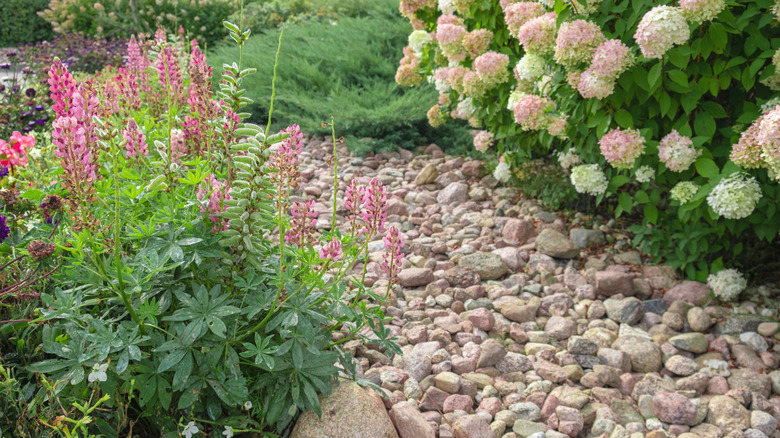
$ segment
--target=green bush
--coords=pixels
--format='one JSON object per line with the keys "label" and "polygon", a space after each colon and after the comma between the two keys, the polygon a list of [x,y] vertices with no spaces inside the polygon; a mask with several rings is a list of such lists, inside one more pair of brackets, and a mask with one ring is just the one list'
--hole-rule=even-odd
{"label": "green bush", "polygon": [[[247,3],[242,11],[245,25],[255,33],[261,33],[276,28],[282,23],[331,22],[350,17],[362,17],[377,9],[377,3],[373,1],[361,0],[346,0],[342,1],[326,0],[261,0]],[[237,10],[228,19],[233,22],[240,22],[242,10]]]}
{"label": "green bush", "polygon": [[[404,89],[394,82],[397,53],[406,43],[409,25],[396,14],[394,0],[380,0],[368,16],[342,19],[335,24],[320,22],[286,26],[282,40],[282,53],[277,70],[276,93],[272,119],[276,128],[298,123],[304,132],[315,134],[330,134],[330,128],[322,128],[321,123],[334,116],[338,134],[363,140],[360,145],[351,140],[350,145],[362,151],[399,147],[410,148],[433,142],[444,148],[469,142],[465,125],[452,126],[445,129],[432,129],[427,124],[425,102],[435,99],[436,93],[432,86]],[[279,35],[274,32],[248,40],[244,56],[246,64],[258,68],[261,74],[247,80],[248,95],[260,108],[253,112],[267,114],[270,99],[273,58]],[[209,60],[215,68],[238,55],[235,49],[219,47],[210,54]]]}
{"label": "green bush", "polygon": [[36,14],[44,9],[48,6],[49,0],[5,0],[0,3],[0,46],[4,47],[9,46],[45,40],[50,38],[52,34],[52,26]]}
{"label": "green bush", "polygon": [[[780,85],[780,38],[776,38],[780,9],[773,0],[682,2],[638,0],[609,0],[524,2],[513,0],[457,1],[445,15],[434,1],[415,2],[403,0],[400,8],[419,27],[413,37],[417,59],[406,59],[398,69],[412,85],[417,75],[432,77],[451,103],[440,107],[443,117],[465,118],[484,127],[495,140],[498,152],[515,170],[522,162],[539,157],[554,159],[557,152],[570,151],[576,159],[571,170],[579,190],[592,194],[616,215],[633,215],[644,223],[632,227],[637,247],[700,281],[727,263],[749,267],[743,252],[758,242],[771,243],[780,229],[777,153],[754,139],[747,127],[778,103],[772,99]],[[692,158],[676,163],[663,150],[687,150]],[[744,145],[750,157],[767,156],[756,164],[732,155]],[[687,198],[672,189],[682,182],[699,187]],[[488,45],[479,48],[479,35],[463,33],[492,30]],[[603,57],[594,56],[594,49],[605,42]],[[566,34],[564,28],[582,27],[579,32]],[[425,32],[442,32],[435,41]],[[616,56],[618,44],[629,54]],[[669,45],[654,51],[652,43],[660,43]],[[528,24],[521,19],[530,11]]]}

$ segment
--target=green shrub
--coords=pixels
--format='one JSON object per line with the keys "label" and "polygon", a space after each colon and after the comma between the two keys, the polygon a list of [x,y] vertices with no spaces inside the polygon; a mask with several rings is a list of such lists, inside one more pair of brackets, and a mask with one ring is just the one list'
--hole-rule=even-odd
{"label": "green shrub", "polygon": [[[725,259],[740,266],[744,249],[755,241],[772,242],[780,229],[777,201],[780,194],[777,146],[761,145],[748,131],[741,142],[740,136],[760,116],[776,106],[776,91],[780,88],[780,39],[776,37],[780,8],[771,0],[749,0],[737,3],[720,0],[682,2],[638,0],[553,1],[522,3],[513,0],[457,1],[439,26],[436,22],[444,15],[435,1],[401,1],[401,9],[421,30],[414,35],[418,63],[410,73],[408,58],[398,70],[407,75],[435,76],[437,85],[453,104],[441,106],[443,115],[464,118],[481,125],[496,139],[497,153],[516,169],[523,162],[540,156],[554,159],[556,152],[572,151],[583,167],[572,167],[573,178],[582,183],[577,189],[594,195],[597,203],[605,202],[615,215],[637,214],[644,222],[631,228],[636,235],[635,245],[699,281],[721,268]],[[679,165],[661,152],[674,142],[674,150],[690,149],[692,158]],[[481,29],[493,32],[489,45],[479,49],[477,33],[461,40],[462,33]],[[671,189],[681,183],[695,183],[699,190],[686,199]],[[521,8],[536,8],[528,24],[518,21]],[[745,148],[749,157],[766,156],[755,163],[730,154]],[[441,30],[443,46],[426,35]],[[605,42],[605,56],[594,56],[594,49]],[[616,45],[621,45],[629,55],[618,59]],[[475,112],[467,104],[456,111],[459,102],[471,99]],[[568,27],[582,26],[578,34],[563,32]],[[670,43],[654,53],[653,43]],[[600,36],[589,41],[581,35]],[[744,181],[736,174],[747,171]],[[687,12],[682,7],[705,10]]]}
{"label": "green shrub", "polygon": [[[261,33],[278,27],[281,23],[334,22],[344,18],[365,16],[381,7],[381,3],[369,0],[347,0],[343,1],[325,0],[260,0],[246,4],[243,11],[243,15],[246,25],[255,33]],[[241,17],[241,11],[237,10],[228,19],[233,22],[238,22]]]}
{"label": "green shrub", "polygon": [[[469,142],[466,127],[462,125],[440,129],[431,129],[427,124],[425,102],[435,98],[437,92],[429,85],[412,89],[401,88],[394,81],[397,53],[406,43],[409,25],[396,14],[394,0],[381,0],[369,16],[343,19],[334,24],[320,22],[286,26],[282,40],[282,53],[277,70],[276,95],[273,111],[274,127],[281,127],[297,122],[305,133],[328,134],[331,128],[322,128],[321,123],[334,115],[338,134],[364,140],[360,145],[351,140],[350,145],[364,151],[368,149],[378,150],[400,147],[410,148],[433,142],[445,148]],[[248,40],[244,55],[247,65],[255,66],[263,73],[247,80],[248,94],[260,108],[255,113],[267,114],[270,98],[273,57],[279,34],[273,32]],[[216,67],[237,56],[234,48],[217,48],[210,54],[209,61]]]}
{"label": "green shrub", "polygon": [[52,36],[52,26],[36,14],[44,9],[48,6],[49,0],[5,0],[0,3],[0,46],[4,47],[13,45],[40,41],[48,39]]}

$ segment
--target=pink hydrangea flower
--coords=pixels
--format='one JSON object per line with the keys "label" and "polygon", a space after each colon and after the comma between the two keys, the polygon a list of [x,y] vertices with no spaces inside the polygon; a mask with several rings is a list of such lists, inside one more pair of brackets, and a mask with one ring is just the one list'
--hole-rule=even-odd
{"label": "pink hydrangea flower", "polygon": [[434,127],[442,126],[446,122],[447,118],[446,113],[442,111],[439,104],[433,106],[428,110],[427,115],[428,120],[430,125]]}
{"label": "pink hydrangea flower", "polygon": [[644,139],[638,130],[632,129],[621,130],[620,128],[615,128],[607,133],[600,139],[599,144],[602,154],[613,167],[618,168],[629,168],[633,167],[635,161],[644,151]]}
{"label": "pink hydrangea flower", "polygon": [[483,130],[477,133],[473,140],[474,145],[475,149],[481,152],[485,152],[492,144],[494,136],[491,132]]}
{"label": "pink hydrangea flower", "polygon": [[306,202],[293,201],[290,212],[292,217],[289,228],[285,236],[285,241],[289,244],[296,245],[300,248],[307,244],[310,244],[316,222],[316,218],[319,213],[314,210],[315,200],[310,200]]}
{"label": "pink hydrangea flower", "polygon": [[319,251],[319,255],[322,260],[336,262],[342,259],[343,257],[342,242],[335,236],[333,236],[332,240],[323,246]]}
{"label": "pink hydrangea flower", "polygon": [[730,156],[731,161],[740,166],[746,169],[752,169],[765,167],[765,163],[762,157],[762,148],[758,139],[759,128],[764,118],[763,115],[756,120],[742,133],[738,142],[732,146],[732,150]]}
{"label": "pink hydrangea flower", "polygon": [[478,99],[482,98],[485,94],[488,88],[489,84],[484,80],[474,71],[468,71],[463,79],[463,93],[464,95]]}
{"label": "pink hydrangea flower", "polygon": [[477,57],[482,54],[485,53],[494,36],[492,32],[486,29],[478,29],[470,32],[463,36],[462,43],[463,47],[472,59]]}
{"label": "pink hydrangea flower", "polygon": [[364,222],[364,233],[369,236],[378,233],[384,232],[387,214],[387,199],[385,193],[385,189],[381,182],[378,178],[374,177],[371,180],[365,190],[363,197],[364,210],[361,214]]}
{"label": "pink hydrangea flower", "polygon": [[139,155],[148,156],[148,150],[146,142],[146,138],[136,122],[133,118],[129,118],[125,129],[122,130],[122,135],[126,142],[127,157],[132,157]]}
{"label": "pink hydrangea flower", "polygon": [[474,68],[479,77],[486,85],[489,88],[501,83],[506,82],[509,78],[509,58],[507,55],[493,51],[489,51],[478,57],[474,60]]}
{"label": "pink hydrangea flower", "polygon": [[522,1],[524,2],[516,2],[502,7],[504,11],[504,17],[510,34],[516,38],[519,38],[520,32],[520,28],[530,20],[534,18],[542,16],[545,12],[544,6],[540,3],[536,2]]}
{"label": "pink hydrangea flower", "polygon": [[666,135],[661,141],[659,145],[659,159],[671,170],[675,172],[681,172],[687,170],[702,153],[700,150],[696,150],[691,139],[687,137],[680,135],[677,130],[672,130],[672,132]]}
{"label": "pink hydrangea flower", "polygon": [[417,10],[426,8],[429,9],[436,9],[436,0],[400,0],[399,10],[404,17],[412,17]]}
{"label": "pink hydrangea flower", "polygon": [[226,219],[221,219],[220,214],[225,211],[226,207],[223,201],[232,199],[229,194],[230,188],[225,182],[218,181],[213,173],[210,175],[204,182],[199,185],[196,194],[198,200],[202,201],[208,197],[208,201],[207,205],[201,205],[200,209],[201,213],[209,213],[209,220],[214,224],[211,233],[227,230],[230,222]]}
{"label": "pink hydrangea flower", "polygon": [[612,78],[601,77],[594,75],[592,69],[587,69],[578,77],[577,88],[581,95],[586,98],[592,98],[603,99],[612,94],[614,90],[615,80]]}
{"label": "pink hydrangea flower", "polygon": [[773,109],[762,116],[756,135],[756,140],[761,146],[765,155],[774,158],[775,160],[780,159],[780,104]]}
{"label": "pink hydrangea flower", "polygon": [[615,39],[611,39],[602,43],[598,46],[593,54],[589,69],[593,75],[603,78],[616,78],[632,65],[634,61],[634,57],[629,48],[622,41]]}
{"label": "pink hydrangea flower", "polygon": [[600,27],[594,23],[581,19],[570,22],[566,22],[561,25],[556,39],[555,46],[554,58],[557,63],[566,66],[572,66],[589,59],[593,54],[596,49],[605,39]]}
{"label": "pink hydrangea flower", "polygon": [[568,125],[567,118],[566,116],[560,116],[558,117],[553,117],[549,119],[549,123],[546,129],[549,134],[555,136],[555,137],[566,138],[566,129]]}
{"label": "pink hydrangea flower", "polygon": [[656,6],[645,14],[638,26],[634,38],[646,58],[662,58],[665,53],[674,46],[685,44],[690,36],[690,30],[685,18],[680,9],[669,6]]}
{"label": "pink hydrangea flower", "polygon": [[526,52],[542,55],[548,54],[554,51],[557,30],[555,13],[550,12],[535,18],[531,19],[520,27],[517,37]]}
{"label": "pink hydrangea flower", "polygon": [[726,0],[680,0],[679,2],[683,15],[691,22],[698,23],[713,20],[726,6]]}
{"label": "pink hydrangea flower", "polygon": [[443,54],[451,61],[459,62],[465,60],[466,54],[462,45],[462,39],[467,32],[465,26],[454,24],[443,24],[438,26],[436,33],[436,39],[439,43]]}
{"label": "pink hydrangea flower", "polygon": [[447,24],[451,24],[459,26],[464,26],[464,20],[459,17],[453,14],[444,14],[439,16],[437,20],[437,27]]}
{"label": "pink hydrangea flower", "polygon": [[547,98],[532,94],[527,94],[519,99],[513,111],[515,120],[521,127],[523,131],[542,129],[547,125],[549,121],[546,112],[554,107],[554,103]]}
{"label": "pink hydrangea flower", "polygon": [[462,66],[457,66],[449,69],[447,80],[450,85],[455,91],[459,93],[463,93],[463,81],[466,75],[470,70]]}
{"label": "pink hydrangea flower", "polygon": [[398,273],[400,272],[401,262],[404,256],[400,249],[404,246],[404,236],[395,226],[391,226],[386,234],[383,238],[383,242],[387,252],[383,255],[382,269],[388,274],[390,284],[398,283]]}

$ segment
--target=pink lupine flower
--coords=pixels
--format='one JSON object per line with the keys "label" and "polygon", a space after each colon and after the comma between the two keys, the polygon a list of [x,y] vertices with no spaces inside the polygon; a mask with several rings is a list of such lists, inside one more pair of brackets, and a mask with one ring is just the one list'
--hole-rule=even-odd
{"label": "pink lupine flower", "polygon": [[520,32],[520,28],[530,20],[534,18],[542,16],[545,12],[544,6],[540,3],[536,2],[524,1],[511,4],[503,8],[505,20],[510,34],[516,38],[519,38]]}
{"label": "pink lupine flower", "polygon": [[333,236],[332,240],[322,247],[319,252],[319,255],[322,260],[329,260],[335,262],[341,260],[343,257],[342,242],[335,236]]}
{"label": "pink lupine flower", "polygon": [[190,104],[192,112],[198,112],[205,116],[209,108],[208,101],[211,97],[212,93],[211,83],[212,69],[206,62],[206,57],[197,46],[197,42],[193,39],[193,48],[189,65],[190,81],[188,103]]}
{"label": "pink lupine flower", "polygon": [[481,152],[485,152],[492,144],[494,136],[490,131],[481,131],[474,137],[473,142],[476,150]]}
{"label": "pink lupine flower", "polygon": [[659,159],[671,170],[675,172],[681,172],[688,169],[703,152],[700,150],[696,150],[691,139],[687,137],[680,135],[677,130],[672,130],[672,132],[666,135],[661,141],[658,148],[659,152]]}
{"label": "pink lupine flower", "polygon": [[147,63],[146,59],[141,50],[134,35],[133,35],[128,43],[127,56],[127,63],[129,71],[133,74],[137,76],[146,69]]}
{"label": "pink lupine flower", "polygon": [[573,66],[590,58],[596,49],[605,39],[600,27],[594,23],[581,19],[570,22],[566,22],[561,25],[556,40],[554,58],[557,63],[566,66]]}
{"label": "pink lupine flower", "polygon": [[117,75],[116,79],[119,90],[121,103],[131,109],[136,110],[140,109],[141,102],[140,97],[140,89],[138,79],[135,74],[129,73]]}
{"label": "pink lupine flower", "polygon": [[507,55],[493,51],[489,51],[478,57],[474,60],[474,67],[476,72],[479,76],[480,80],[484,82],[488,88],[507,81],[509,78],[509,58]]}
{"label": "pink lupine flower", "polygon": [[93,148],[97,147],[97,141],[96,126],[93,117],[99,115],[100,102],[93,90],[89,82],[79,84],[72,97],[70,114],[76,118],[85,129],[86,138],[88,147]]}
{"label": "pink lupine flower", "polygon": [[352,233],[358,229],[358,220],[361,214],[365,189],[359,182],[357,179],[353,179],[350,185],[345,189],[345,201],[346,207],[349,212],[348,219]]}
{"label": "pink lupine flower", "polygon": [[462,43],[463,47],[472,59],[477,57],[486,51],[494,36],[492,32],[486,29],[478,29],[470,32],[463,36]]}
{"label": "pink lupine flower", "polygon": [[690,28],[684,16],[679,8],[668,6],[656,6],[646,13],[640,22],[634,37],[644,57],[660,59],[672,46],[685,44],[690,36]]}
{"label": "pink lupine flower", "polygon": [[765,162],[762,156],[762,148],[759,142],[758,137],[759,129],[764,117],[763,115],[756,120],[742,133],[738,142],[732,146],[732,150],[730,156],[731,161],[740,166],[746,169],[753,169],[765,166]]}
{"label": "pink lupine flower", "polygon": [[157,44],[163,44],[167,42],[167,37],[164,29],[160,28],[158,28],[155,33],[155,40]]}
{"label": "pink lupine flower", "polygon": [[366,188],[363,197],[364,210],[361,214],[364,222],[364,233],[369,236],[377,233],[384,232],[387,213],[387,199],[385,193],[385,189],[379,179],[374,177]]}
{"label": "pink lupine flower", "polygon": [[209,213],[209,219],[214,225],[210,233],[215,233],[229,229],[229,220],[220,218],[220,216],[226,209],[224,201],[232,199],[229,194],[230,188],[226,182],[222,182],[217,180],[214,174],[210,174],[210,176],[203,181],[197,188],[196,195],[198,200],[202,201],[208,197],[208,201],[207,205],[201,204],[200,210],[202,214]]}
{"label": "pink lupine flower", "polygon": [[600,139],[599,143],[602,154],[613,167],[618,168],[629,168],[633,167],[635,161],[644,151],[644,139],[638,130],[632,129],[621,130],[620,128],[615,128],[607,133]]}
{"label": "pink lupine flower", "polygon": [[383,238],[383,241],[386,251],[383,255],[382,269],[388,274],[390,284],[397,283],[398,281],[398,273],[400,272],[401,264],[404,255],[401,251],[401,249],[404,245],[404,237],[395,226],[391,226],[386,234]]}
{"label": "pink lupine flower", "polygon": [[183,86],[183,81],[181,71],[175,55],[173,47],[165,45],[159,53],[158,57],[155,64],[158,74],[158,82],[164,87],[169,87],[169,92],[174,94],[176,101],[181,94]]}
{"label": "pink lupine flower", "polygon": [[54,61],[48,73],[49,78],[48,81],[50,88],[50,92],[53,103],[52,108],[58,117],[69,115],[70,103],[73,94],[76,90],[76,83],[72,76],[68,71],[66,66],[62,63],[60,59],[55,57]]}
{"label": "pink lupine flower", "polygon": [[591,69],[586,69],[579,77],[577,88],[581,95],[586,98],[591,98],[604,99],[614,92],[615,81],[613,78],[596,76]]}
{"label": "pink lupine flower", "polygon": [[532,94],[527,94],[518,100],[514,108],[514,116],[515,120],[521,127],[523,131],[542,129],[546,126],[548,122],[547,111],[553,107],[554,103],[547,98]]}
{"label": "pink lupine flower", "polygon": [[182,159],[187,155],[188,151],[186,140],[184,133],[181,129],[172,129],[170,135],[170,144],[171,162],[175,163],[180,164]]}
{"label": "pink lupine flower", "polygon": [[517,37],[526,52],[544,55],[551,53],[554,49],[557,29],[555,13],[550,12],[535,18],[531,19],[520,27]]}
{"label": "pink lupine flower", "polygon": [[68,180],[82,184],[90,184],[95,181],[96,175],[92,152],[88,146],[84,127],[80,125],[76,117],[63,116],[57,118],[53,123],[52,139],[55,149],[54,154],[61,159],[62,167]]}
{"label": "pink lupine flower", "polygon": [[128,121],[126,129],[122,129],[122,134],[127,143],[126,146],[127,156],[132,157],[139,155],[148,156],[148,150],[145,136],[134,119],[130,118]]}
{"label": "pink lupine flower", "polygon": [[313,209],[315,203],[313,199],[306,202],[293,201],[290,212],[292,217],[289,228],[286,233],[285,240],[288,244],[295,245],[301,248],[306,244],[310,244],[316,222],[316,218],[319,213]]}
{"label": "pink lupine flower", "polygon": [[295,123],[281,131],[281,133],[288,133],[291,135],[282,141],[279,147],[272,157],[271,166],[281,171],[293,171],[297,166],[298,155],[302,152],[302,141],[303,135],[300,131],[300,127]]}
{"label": "pink lupine flower", "polygon": [[616,78],[631,66],[634,61],[634,56],[628,47],[622,41],[615,39],[611,39],[600,44],[596,49],[592,57],[589,69],[593,75],[603,78]]}

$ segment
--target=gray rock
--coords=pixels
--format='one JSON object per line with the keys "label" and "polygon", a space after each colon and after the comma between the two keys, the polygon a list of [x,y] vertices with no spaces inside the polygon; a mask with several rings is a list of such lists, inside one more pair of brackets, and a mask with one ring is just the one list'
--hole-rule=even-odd
{"label": "gray rock", "polygon": [[756,332],[760,323],[767,321],[764,318],[753,315],[729,315],[715,325],[713,332],[718,335],[731,335],[738,336],[742,333],[751,331]]}
{"label": "gray rock", "polygon": [[712,319],[709,314],[699,307],[692,307],[687,313],[687,320],[691,330],[699,332],[704,332],[709,329],[712,324]]}
{"label": "gray rock", "polygon": [[576,258],[579,254],[580,248],[562,234],[552,229],[548,228],[543,230],[536,238],[535,245],[537,251],[545,255],[558,258]]}
{"label": "gray rock", "polygon": [[465,202],[468,198],[468,184],[461,182],[452,182],[439,192],[437,199],[438,204],[448,205]]}
{"label": "gray rock", "polygon": [[536,404],[529,402],[519,402],[521,403],[516,403],[509,406],[509,409],[515,413],[517,419],[520,419],[532,421],[537,421],[541,419],[541,410]]}
{"label": "gray rock", "polygon": [[501,257],[497,254],[485,252],[479,252],[463,256],[458,262],[459,266],[472,270],[478,274],[482,280],[495,280],[500,278],[507,273],[508,269],[507,265]]}
{"label": "gray rock", "polygon": [[591,341],[586,339],[579,336],[573,336],[568,339],[567,350],[571,353],[577,355],[595,355],[599,349],[597,344]]}
{"label": "gray rock", "polygon": [[612,299],[607,299],[604,303],[609,318],[619,323],[623,323],[632,325],[635,324],[641,320],[645,313],[645,308],[642,302],[636,298],[631,297],[620,300]]}
{"label": "gray rock", "polygon": [[758,430],[771,437],[777,429],[778,421],[773,415],[759,410],[754,410],[751,412],[750,423],[750,427]]}
{"label": "gray rock", "polygon": [[606,240],[603,232],[598,230],[592,230],[580,228],[574,228],[570,230],[570,240],[579,247],[584,248],[593,245],[598,245],[605,244]]}
{"label": "gray rock", "polygon": [[715,396],[710,401],[708,405],[709,410],[707,422],[716,426],[727,433],[736,430],[741,431],[750,427],[750,415],[749,411],[733,398],[725,396]]}
{"label": "gray rock", "polygon": [[699,368],[696,362],[692,359],[679,355],[675,355],[666,360],[665,366],[668,370],[679,376],[689,376],[695,373]]}
{"label": "gray rock", "polygon": [[635,277],[633,274],[614,271],[599,271],[595,273],[595,286],[597,295],[604,296],[612,296],[617,294],[621,294],[625,296],[632,296],[635,292],[633,283]]}
{"label": "gray rock", "polygon": [[749,369],[735,369],[731,371],[731,376],[727,378],[731,389],[743,389],[753,393],[758,393],[767,398],[769,398],[771,391],[771,380],[769,376],[761,372],[754,371]]}
{"label": "gray rock", "polygon": [[637,342],[638,337],[621,344],[619,349],[628,355],[631,361],[633,371],[640,373],[649,373],[658,371],[663,367],[662,358],[662,353],[660,347],[652,341]]}
{"label": "gray rock", "polygon": [[695,353],[705,353],[709,344],[706,337],[700,333],[684,333],[686,334],[677,335],[670,338],[668,342],[679,349]]}
{"label": "gray rock", "polygon": [[401,438],[435,438],[435,433],[432,427],[425,419],[416,406],[409,402],[405,401],[400,403],[395,404],[389,412],[389,415]]}
{"label": "gray rock", "polygon": [[780,395],[780,370],[777,370],[773,371],[768,375],[771,381],[772,390],[776,395]]}
{"label": "gray rock", "polygon": [[512,428],[513,432],[523,438],[527,438],[534,434],[539,433],[544,433],[546,429],[543,424],[536,422],[527,420],[517,419],[514,424]]}
{"label": "gray rock", "polygon": [[755,332],[744,332],[739,335],[739,339],[755,351],[758,352],[766,352],[769,346],[767,342],[759,333]]}

